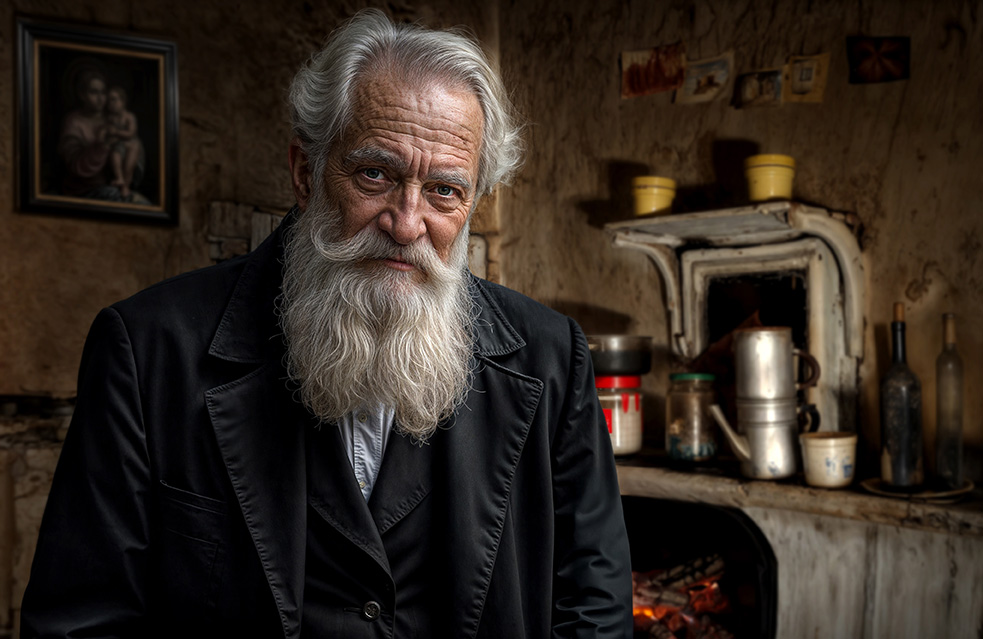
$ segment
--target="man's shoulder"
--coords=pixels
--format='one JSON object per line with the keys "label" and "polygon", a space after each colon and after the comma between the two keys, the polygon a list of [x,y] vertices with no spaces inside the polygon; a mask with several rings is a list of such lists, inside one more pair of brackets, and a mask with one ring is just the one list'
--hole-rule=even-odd
{"label": "man's shoulder", "polygon": [[513,289],[475,277],[474,281],[483,296],[497,306],[497,308],[510,323],[530,324],[534,326],[541,326],[541,330],[560,324],[565,324],[571,321],[568,317],[553,309]]}
{"label": "man's shoulder", "polygon": [[[531,347],[518,349],[517,354],[525,352],[539,357],[551,353],[557,354],[568,353],[582,332],[576,322],[569,317],[519,292],[498,284],[476,279],[479,293],[478,303],[487,306],[479,312],[483,317],[489,317],[489,313],[501,323],[502,332],[514,335],[513,344]],[[479,335],[483,331],[479,326]]]}
{"label": "man's shoulder", "polygon": [[128,324],[132,322],[172,322],[183,317],[192,322],[199,322],[212,315],[221,315],[248,261],[248,256],[240,256],[215,265],[204,267],[168,278],[112,305]]}

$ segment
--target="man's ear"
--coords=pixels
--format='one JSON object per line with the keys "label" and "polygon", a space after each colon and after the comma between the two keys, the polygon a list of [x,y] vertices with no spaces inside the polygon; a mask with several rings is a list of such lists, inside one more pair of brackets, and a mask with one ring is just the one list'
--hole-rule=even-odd
{"label": "man's ear", "polygon": [[311,194],[311,177],[308,156],[299,138],[295,137],[290,144],[288,152],[288,160],[292,181],[292,185],[297,204],[301,211],[305,211]]}

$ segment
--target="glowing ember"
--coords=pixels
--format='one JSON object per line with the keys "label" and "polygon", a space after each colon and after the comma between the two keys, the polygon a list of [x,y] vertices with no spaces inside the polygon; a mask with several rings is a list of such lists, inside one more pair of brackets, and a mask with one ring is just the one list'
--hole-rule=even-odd
{"label": "glowing ember", "polygon": [[633,609],[633,615],[637,617],[638,616],[642,616],[650,618],[655,618],[655,612],[653,607],[645,606],[635,606]]}
{"label": "glowing ember", "polygon": [[658,570],[646,573],[633,572],[633,611],[636,636],[651,636],[669,639],[680,637],[688,639],[733,639],[733,635],[711,620],[709,615],[729,612],[730,608],[729,600],[721,590],[719,581],[723,574],[723,563],[718,555],[693,561],[667,571]]}

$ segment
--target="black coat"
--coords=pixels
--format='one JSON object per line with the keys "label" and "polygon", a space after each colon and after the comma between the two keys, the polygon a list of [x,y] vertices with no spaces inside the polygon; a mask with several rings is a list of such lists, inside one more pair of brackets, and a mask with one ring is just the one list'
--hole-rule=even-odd
{"label": "black coat", "polygon": [[[289,220],[252,254],[163,282],[99,313],[83,352],[77,406],[54,479],[22,608],[23,636],[123,637],[196,636],[298,637],[304,596],[308,500],[305,446],[312,421],[287,389],[274,307],[281,280],[282,233]],[[435,516],[434,543],[446,560],[434,564],[434,580],[444,585],[443,625],[449,636],[505,639],[559,637],[631,637],[630,561],[610,441],[596,396],[587,343],[575,322],[505,288],[473,278],[473,296],[479,309],[477,368],[473,389],[453,420],[421,448],[394,434],[367,510],[356,487],[346,454],[339,450],[323,464],[339,485],[334,495],[321,496],[319,512],[339,536],[338,559],[351,574],[352,611],[369,599],[380,603],[379,637],[393,632],[394,595],[386,552],[413,544],[412,512],[423,502]]]}

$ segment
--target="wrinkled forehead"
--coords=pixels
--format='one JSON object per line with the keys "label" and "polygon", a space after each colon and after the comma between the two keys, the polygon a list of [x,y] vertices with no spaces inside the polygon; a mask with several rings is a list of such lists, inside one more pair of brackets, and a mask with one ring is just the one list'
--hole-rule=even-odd
{"label": "wrinkled forehead", "polygon": [[352,117],[342,135],[380,125],[399,126],[411,133],[422,128],[446,132],[446,142],[480,149],[484,130],[484,111],[475,92],[462,81],[417,71],[406,72],[376,62],[356,83],[352,92]]}

